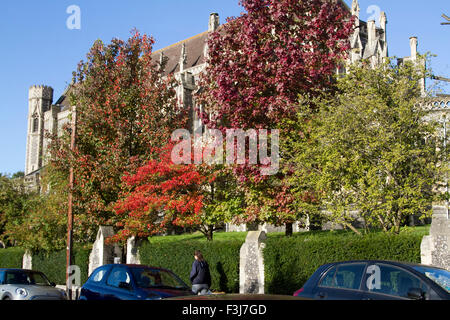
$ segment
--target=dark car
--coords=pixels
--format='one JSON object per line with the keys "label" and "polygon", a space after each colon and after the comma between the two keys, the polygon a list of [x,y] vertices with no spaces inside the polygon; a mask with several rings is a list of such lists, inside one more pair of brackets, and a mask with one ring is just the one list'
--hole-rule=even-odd
{"label": "dark car", "polygon": [[193,293],[186,283],[185,283],[175,274],[171,271],[166,269],[141,265],[114,264],[110,264],[99,267],[93,271],[87,281],[82,287],[80,293],[79,300],[155,300],[178,296],[192,295]]}
{"label": "dark car", "polygon": [[450,272],[440,268],[417,264],[390,261],[370,260],[362,260],[331,263],[320,266],[300,290],[295,292],[293,296],[324,300],[450,300]]}

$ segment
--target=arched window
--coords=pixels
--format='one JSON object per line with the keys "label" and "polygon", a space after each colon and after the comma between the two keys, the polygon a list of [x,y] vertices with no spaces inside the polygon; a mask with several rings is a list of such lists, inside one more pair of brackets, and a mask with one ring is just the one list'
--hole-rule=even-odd
{"label": "arched window", "polygon": [[35,116],[34,118],[33,116],[32,123],[32,132],[34,133],[38,131],[39,127],[39,118]]}

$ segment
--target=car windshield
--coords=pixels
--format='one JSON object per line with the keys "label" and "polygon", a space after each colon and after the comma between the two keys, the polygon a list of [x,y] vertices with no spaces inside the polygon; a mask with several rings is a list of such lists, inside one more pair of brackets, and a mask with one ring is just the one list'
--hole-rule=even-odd
{"label": "car windshield", "polygon": [[420,272],[436,283],[445,290],[450,293],[450,272],[445,270],[441,269],[426,267],[414,267],[414,269]]}
{"label": "car windshield", "polygon": [[5,283],[8,284],[33,285],[52,286],[48,280],[42,273],[38,272],[28,271],[15,270],[13,271],[6,271],[5,279]]}
{"label": "car windshield", "polygon": [[132,272],[137,286],[143,288],[164,288],[187,289],[188,287],[182,280],[172,273],[164,270],[159,269],[147,268],[133,268]]}

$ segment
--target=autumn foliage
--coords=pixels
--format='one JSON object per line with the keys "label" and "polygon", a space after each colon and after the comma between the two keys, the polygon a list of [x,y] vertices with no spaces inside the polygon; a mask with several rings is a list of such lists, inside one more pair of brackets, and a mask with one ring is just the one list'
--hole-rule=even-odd
{"label": "autumn foliage", "polygon": [[202,216],[204,193],[204,185],[214,179],[201,172],[201,167],[194,164],[174,164],[171,159],[172,143],[161,149],[159,159],[150,160],[146,165],[139,168],[135,174],[124,176],[124,191],[121,195],[121,200],[116,204],[115,209],[116,214],[121,217],[120,221],[117,225],[122,229],[116,236],[116,240],[123,240],[132,235],[139,237],[144,237],[165,232],[166,228],[172,224],[180,226],[195,226],[202,223]]}
{"label": "autumn foliage", "polygon": [[[353,23],[350,13],[334,0],[241,0],[241,4],[246,12],[237,18],[231,19],[216,32],[211,35],[208,40],[209,54],[208,64],[201,83],[204,89],[198,98],[205,109],[204,122],[210,126],[247,129],[272,128],[282,119],[294,115],[299,93],[310,93],[331,88],[332,76],[336,70],[337,63],[343,59],[349,47],[349,37]],[[212,119],[209,120],[208,112],[214,111]]]}
{"label": "autumn foliage", "polygon": [[69,149],[70,127],[66,127],[62,137],[54,137],[50,154],[50,164],[64,172],[68,172],[69,167],[73,166],[76,179],[74,192],[76,209],[75,220],[76,230],[84,230],[84,235],[95,236],[98,225],[115,225],[117,216],[113,212],[113,207],[118,198],[122,184],[122,176],[128,172],[133,172],[149,160],[158,156],[157,151],[168,138],[173,130],[184,125],[185,115],[182,111],[183,107],[178,104],[175,91],[176,81],[171,76],[163,78],[161,74],[162,67],[151,58],[154,39],[136,32],[126,41],[114,39],[108,46],[97,40],[87,55],[87,61],[80,63],[74,75],[74,82],[69,90],[71,104],[77,106],[77,126],[76,149],[73,153]]}
{"label": "autumn foliage", "polygon": [[[246,12],[236,18],[232,18],[216,32],[210,35],[208,42],[208,65],[201,80],[203,89],[197,98],[203,108],[199,111],[206,125],[223,130],[227,128],[254,129],[280,129],[280,141],[286,138],[292,128],[286,125],[291,120],[295,120],[298,110],[299,95],[308,95],[315,96],[324,91],[331,91],[334,87],[333,77],[339,64],[343,62],[349,47],[349,39],[353,25],[353,18],[340,2],[332,0],[241,0],[241,4]],[[246,190],[246,212],[241,218],[241,222],[264,221],[278,224],[295,221],[299,214],[292,207],[294,198],[286,181],[286,172],[280,172],[276,175],[262,177],[258,169],[253,166],[235,166],[234,171]]]}

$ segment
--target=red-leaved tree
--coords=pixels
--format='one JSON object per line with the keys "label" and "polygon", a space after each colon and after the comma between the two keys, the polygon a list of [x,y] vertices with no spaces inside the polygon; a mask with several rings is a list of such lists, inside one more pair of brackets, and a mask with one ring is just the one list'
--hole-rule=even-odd
{"label": "red-leaved tree", "polygon": [[[290,128],[280,124],[296,118],[299,95],[316,95],[323,90],[333,90],[333,76],[336,72],[338,64],[343,61],[349,46],[349,39],[353,25],[353,19],[340,0],[240,0],[246,12],[239,17],[230,19],[216,32],[211,34],[208,41],[208,65],[201,80],[202,92],[196,97],[203,109],[200,113],[203,120],[207,126],[223,130],[227,128],[252,129],[280,129],[280,139],[284,139]],[[270,176],[261,177],[258,169],[240,166],[235,168],[235,172],[247,189],[247,211],[243,218],[243,222],[256,221],[267,221],[277,224],[293,222],[297,216],[291,206],[293,199],[283,173]]]}
{"label": "red-leaved tree", "polygon": [[74,218],[75,234],[84,239],[94,238],[99,225],[115,225],[118,221],[113,209],[122,187],[122,176],[128,172],[133,173],[148,160],[159,157],[158,152],[164,141],[168,140],[172,131],[185,126],[185,116],[176,98],[175,88],[177,84],[172,77],[163,77],[161,73],[162,68],[151,59],[153,39],[136,31],[127,41],[114,39],[108,46],[97,40],[87,55],[87,60],[80,62],[78,69],[74,74],[74,83],[69,90],[70,102],[77,107],[77,126],[76,149],[73,153],[69,148],[70,127],[66,127],[61,137],[53,136],[50,152],[49,164],[61,172],[68,173],[71,165],[74,169],[75,183],[74,196],[75,214]]}
{"label": "red-leaved tree", "polygon": [[115,211],[119,219],[118,226],[122,230],[111,240],[116,241],[122,241],[132,236],[141,238],[164,233],[173,225],[201,231],[209,240],[213,240],[213,232],[222,226],[224,222],[231,221],[232,215],[239,211],[242,206],[240,196],[230,176],[222,166],[210,165],[206,163],[200,164],[176,164],[172,160],[173,143],[169,143],[159,151],[159,158],[148,161],[145,165],[139,168],[135,174],[123,176],[123,190],[118,201],[115,206]]}

